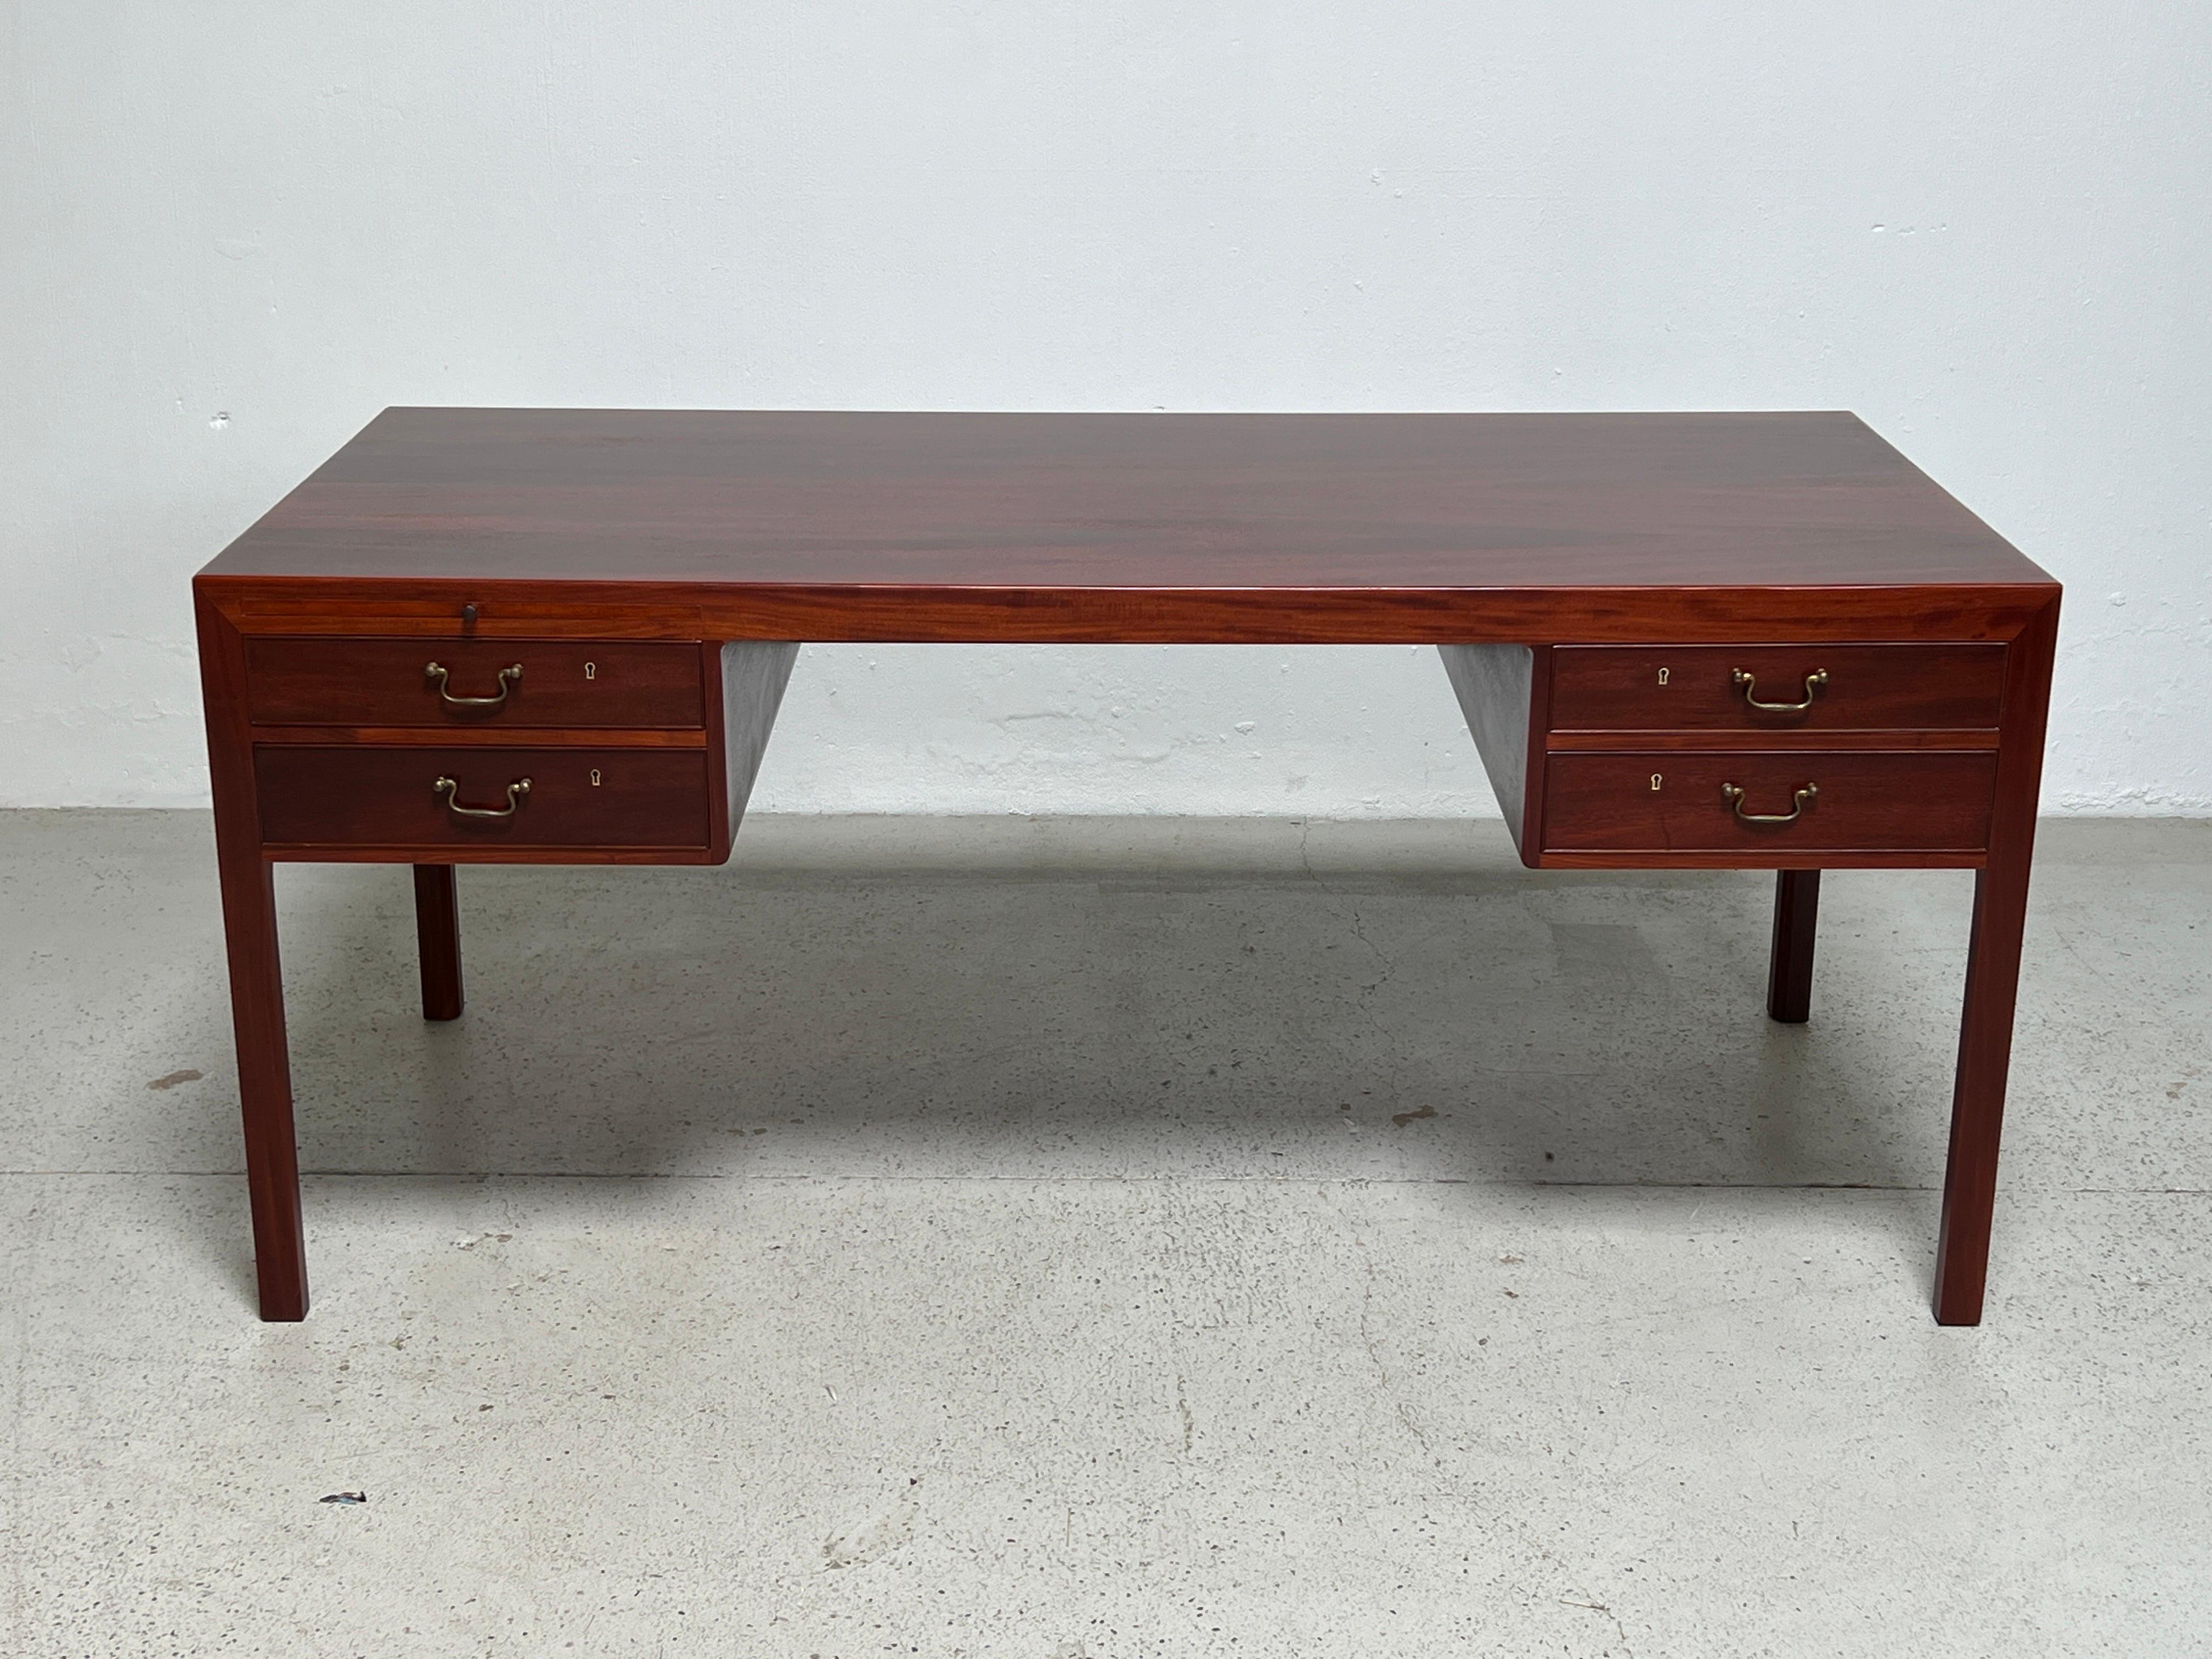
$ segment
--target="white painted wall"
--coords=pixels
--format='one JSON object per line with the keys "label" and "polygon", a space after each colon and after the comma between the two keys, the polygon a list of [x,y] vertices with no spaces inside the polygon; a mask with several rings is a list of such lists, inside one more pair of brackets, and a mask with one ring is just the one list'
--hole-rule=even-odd
{"label": "white painted wall", "polygon": [[[1854,408],[2070,586],[2046,805],[2077,812],[2212,810],[2212,9],[2194,3],[1948,5],[1925,0],[1349,3],[979,0],[934,5],[774,0],[569,3],[18,3],[0,22],[0,803],[175,805],[204,798],[186,577],[383,404],[409,403],[1048,409]],[[813,648],[805,653],[756,801],[769,809],[1421,814],[1492,810],[1439,665],[1425,650]]]}

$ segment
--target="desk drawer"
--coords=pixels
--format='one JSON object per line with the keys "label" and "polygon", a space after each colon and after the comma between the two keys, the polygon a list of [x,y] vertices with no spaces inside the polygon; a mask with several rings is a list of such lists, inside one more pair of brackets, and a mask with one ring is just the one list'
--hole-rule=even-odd
{"label": "desk drawer", "polygon": [[[1545,852],[1686,853],[1973,852],[1987,848],[1996,764],[1995,752],[1817,750],[1553,753],[1547,767],[1541,846]],[[1780,817],[1794,812],[1789,822],[1753,822],[1744,815]]]}
{"label": "desk drawer", "polygon": [[702,726],[702,658],[699,645],[682,642],[251,636],[245,641],[248,707],[253,724],[374,727],[424,727],[490,723],[541,727],[696,729]]}
{"label": "desk drawer", "polygon": [[[1993,729],[1998,725],[2004,646],[1977,643],[1950,645],[1777,645],[1701,647],[1559,647],[1553,651],[1549,726],[1555,731],[1628,732],[1667,730],[1759,731]],[[1760,709],[1753,699],[1769,704],[1808,703],[1801,709]]]}
{"label": "desk drawer", "polygon": [[262,745],[254,751],[263,841],[271,846],[405,848],[424,851],[526,848],[706,848],[713,839],[708,756],[702,750],[472,746],[442,747]]}

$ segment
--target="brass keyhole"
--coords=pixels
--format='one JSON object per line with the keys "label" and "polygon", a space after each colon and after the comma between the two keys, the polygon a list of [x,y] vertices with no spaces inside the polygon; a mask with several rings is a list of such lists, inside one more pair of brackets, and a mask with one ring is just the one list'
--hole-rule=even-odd
{"label": "brass keyhole", "polygon": [[1662,783],[1662,774],[1655,773],[1650,775],[1650,787],[1652,791],[1656,792],[1661,790]]}
{"label": "brass keyhole", "polygon": [[584,665],[584,674],[586,680],[596,679],[596,665],[594,662],[587,661]]}
{"label": "brass keyhole", "polygon": [[602,781],[602,774],[599,769],[592,769],[589,774],[590,782],[592,787],[600,787]]}
{"label": "brass keyhole", "polygon": [[1668,667],[1662,666],[1657,671],[1657,684],[1662,686],[1668,685],[1670,671]]}

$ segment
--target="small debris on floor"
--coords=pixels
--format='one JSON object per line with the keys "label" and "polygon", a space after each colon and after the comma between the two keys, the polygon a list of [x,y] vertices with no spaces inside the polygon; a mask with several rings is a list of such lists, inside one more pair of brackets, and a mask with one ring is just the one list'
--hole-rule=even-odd
{"label": "small debris on floor", "polygon": [[318,1501],[326,1504],[366,1504],[368,1501],[367,1494],[360,1491],[346,1491],[325,1495]]}
{"label": "small debris on floor", "polygon": [[1436,1118],[1437,1115],[1432,1103],[1423,1105],[1419,1109],[1392,1115],[1392,1121],[1395,1126],[1401,1128],[1415,1121]]}
{"label": "small debris on floor", "polygon": [[198,1069],[179,1069],[151,1080],[145,1086],[150,1091],[163,1091],[185,1083],[201,1080],[204,1074]]}

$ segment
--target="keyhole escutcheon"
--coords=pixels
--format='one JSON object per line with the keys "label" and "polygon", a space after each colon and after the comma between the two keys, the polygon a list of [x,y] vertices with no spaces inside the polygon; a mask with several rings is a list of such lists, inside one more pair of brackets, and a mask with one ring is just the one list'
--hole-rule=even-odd
{"label": "keyhole escutcheon", "polygon": [[1662,666],[1657,669],[1657,684],[1662,687],[1667,686],[1669,683],[1670,670],[1667,667]]}
{"label": "keyhole escutcheon", "polygon": [[596,662],[587,661],[584,665],[584,676],[587,681],[596,679]]}
{"label": "keyhole escutcheon", "polygon": [[589,780],[592,787],[599,787],[602,782],[602,775],[599,769],[591,769],[589,775]]}
{"label": "keyhole escutcheon", "polygon": [[1655,792],[1661,791],[1662,785],[1662,775],[1656,772],[1650,775],[1650,789]]}

